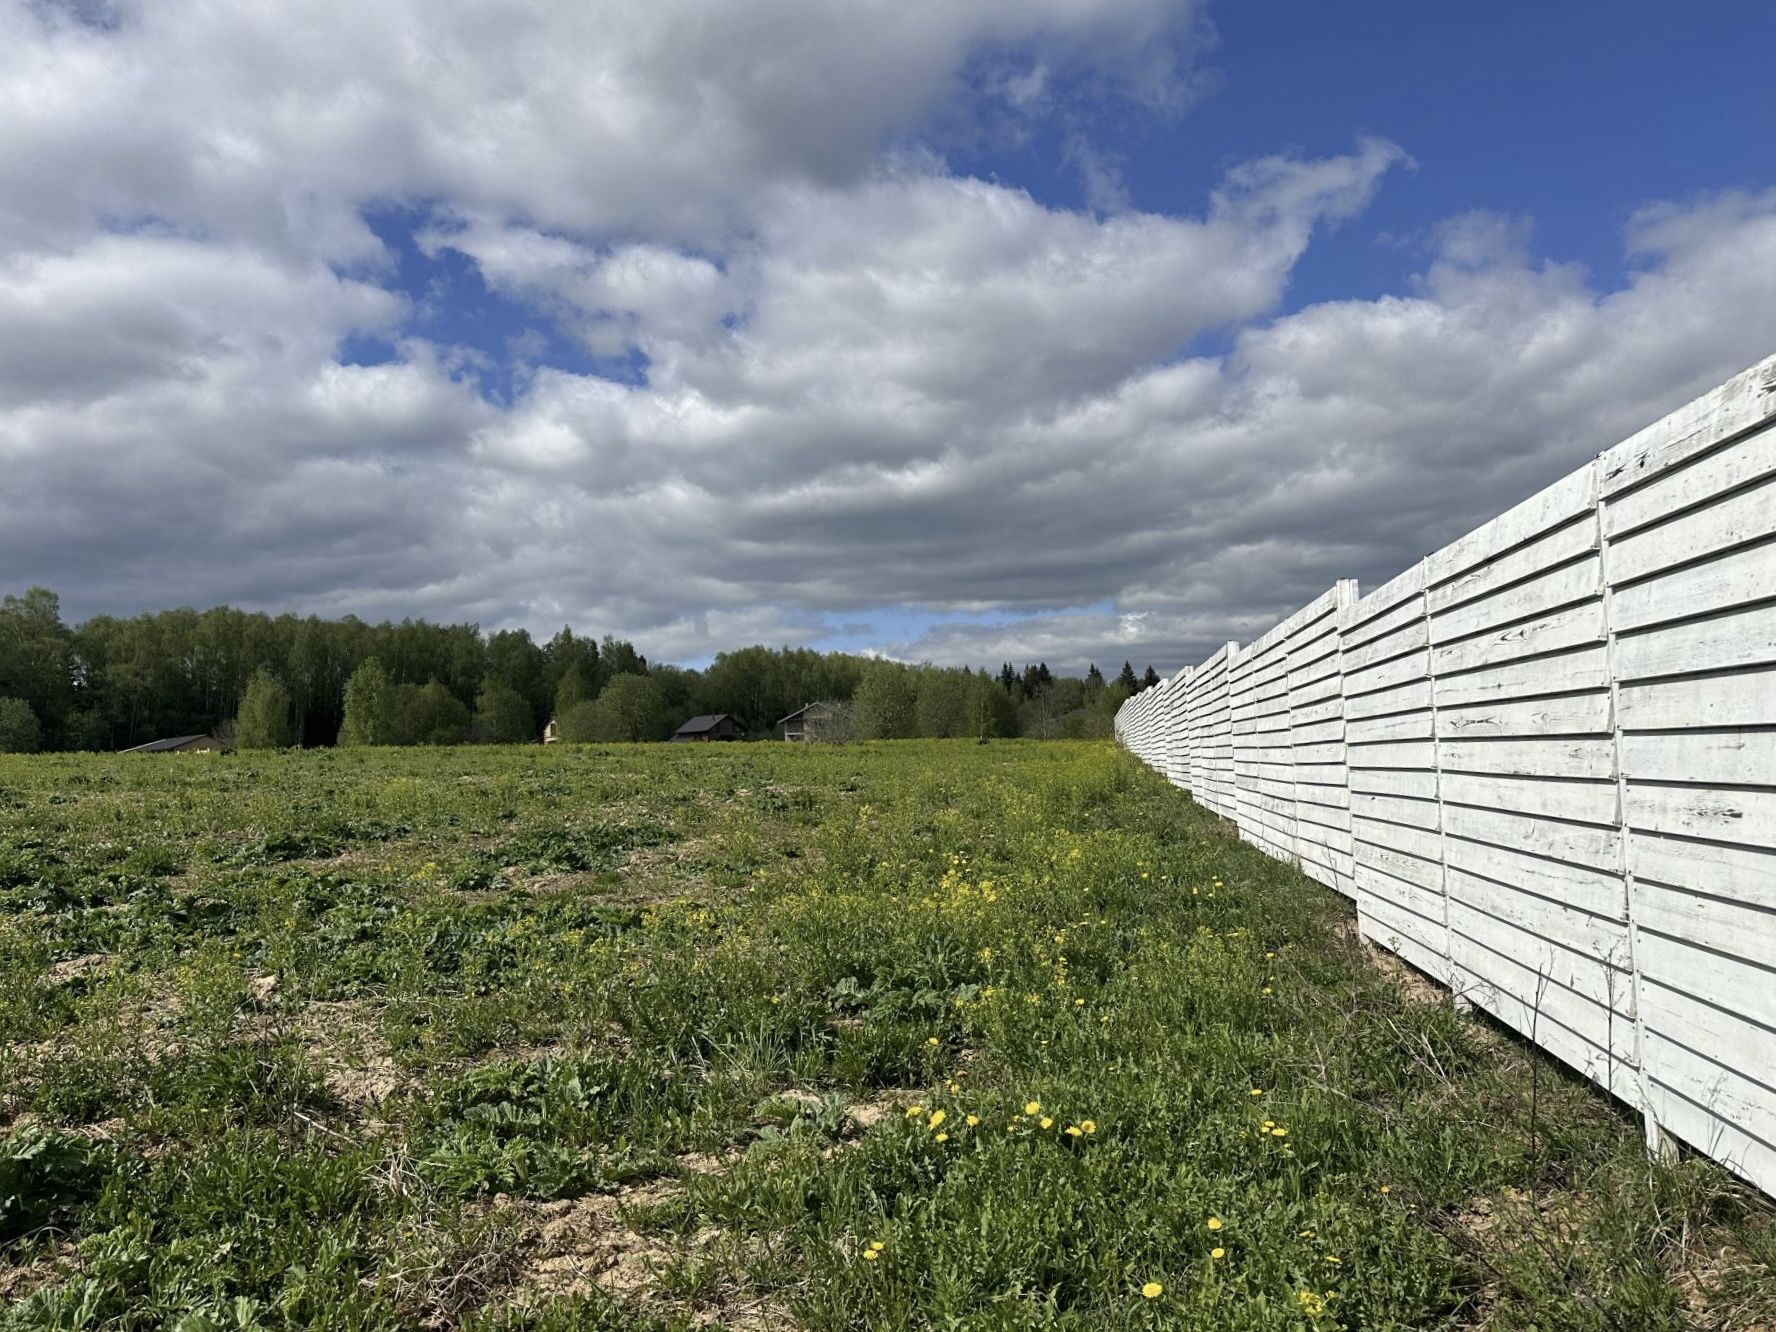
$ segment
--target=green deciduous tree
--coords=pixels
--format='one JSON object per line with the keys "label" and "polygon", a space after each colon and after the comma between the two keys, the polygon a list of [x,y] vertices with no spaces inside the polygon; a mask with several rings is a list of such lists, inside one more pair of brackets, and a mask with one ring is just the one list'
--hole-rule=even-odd
{"label": "green deciduous tree", "polygon": [[471,717],[468,707],[441,682],[434,680],[423,686],[403,685],[397,691],[396,720],[396,743],[423,745],[452,745],[464,743],[470,737]]}
{"label": "green deciduous tree", "polygon": [[337,741],[342,746],[372,746],[394,744],[396,737],[396,692],[379,660],[371,657],[363,662],[352,674],[345,687],[343,720]]}
{"label": "green deciduous tree", "polygon": [[30,704],[20,698],[0,698],[0,752],[15,753],[32,753],[40,749],[42,737],[38,719]]}
{"label": "green deciduous tree", "polygon": [[577,705],[594,699],[597,691],[581,663],[575,661],[562,675],[556,689],[554,699],[554,712],[559,728],[560,720]]}
{"label": "green deciduous tree", "polygon": [[534,741],[534,715],[530,704],[522,694],[504,679],[496,676],[484,681],[478,695],[473,724],[473,737],[478,743],[497,744],[520,744]]}
{"label": "green deciduous tree", "polygon": [[893,663],[877,662],[865,671],[852,698],[854,720],[859,738],[867,740],[909,738],[917,734],[916,689],[911,673],[904,667]]}
{"label": "green deciduous tree", "polygon": [[650,676],[635,674],[618,674],[612,678],[592,704],[587,721],[591,739],[601,742],[656,741],[667,738],[673,726],[662,685]]}
{"label": "green deciduous tree", "polygon": [[281,749],[291,746],[294,738],[291,716],[291,699],[289,691],[277,676],[261,668],[249,682],[242,698],[235,725],[236,743],[241,749]]}

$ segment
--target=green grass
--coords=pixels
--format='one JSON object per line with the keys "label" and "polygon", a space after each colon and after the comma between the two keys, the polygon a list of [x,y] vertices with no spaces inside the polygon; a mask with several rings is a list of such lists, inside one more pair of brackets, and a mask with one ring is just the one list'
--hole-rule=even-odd
{"label": "green grass", "polygon": [[1249,848],[1131,759],[1102,744],[913,742],[810,750],[790,746],[555,748],[0,759],[0,1328],[765,1328],[1749,1329],[1776,1309],[1776,1231],[1768,1206],[1706,1161],[1649,1165],[1631,1115],[1356,941],[1348,903]]}

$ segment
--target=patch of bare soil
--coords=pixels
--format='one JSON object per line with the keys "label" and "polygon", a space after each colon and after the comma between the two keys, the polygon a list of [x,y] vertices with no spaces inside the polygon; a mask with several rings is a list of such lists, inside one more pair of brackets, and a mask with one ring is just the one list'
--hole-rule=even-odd
{"label": "patch of bare soil", "polygon": [[520,1296],[549,1297],[588,1292],[595,1287],[620,1297],[641,1296],[657,1284],[657,1273],[687,1251],[708,1244],[718,1233],[709,1227],[683,1242],[641,1234],[628,1228],[621,1220],[622,1206],[661,1200],[666,1192],[656,1186],[645,1186],[618,1196],[596,1195],[554,1202],[513,1204],[530,1222],[522,1245],[523,1261],[518,1286]]}
{"label": "patch of bare soil", "polygon": [[1371,965],[1389,977],[1411,1002],[1428,1005],[1447,1005],[1454,1001],[1450,991],[1399,957],[1362,936],[1354,917],[1340,920],[1334,928],[1335,933],[1358,947],[1368,959]]}
{"label": "patch of bare soil", "polygon": [[22,1301],[38,1290],[67,1279],[79,1270],[78,1248],[72,1240],[63,1240],[52,1250],[24,1263],[10,1263],[0,1259],[0,1308]]}
{"label": "patch of bare soil", "polygon": [[[380,1005],[364,1000],[334,1001],[312,1001],[291,1012],[263,1012],[244,1019],[244,1034],[259,1037],[289,1034],[295,1035],[333,1097],[354,1113],[369,1109],[410,1087],[411,1078],[390,1055],[380,1029]],[[252,980],[252,989],[261,1005],[274,1005],[278,978],[263,975]]]}
{"label": "patch of bare soil", "polygon": [[65,960],[51,965],[45,973],[45,980],[52,985],[62,985],[89,974],[110,970],[116,959],[111,954],[93,953]]}

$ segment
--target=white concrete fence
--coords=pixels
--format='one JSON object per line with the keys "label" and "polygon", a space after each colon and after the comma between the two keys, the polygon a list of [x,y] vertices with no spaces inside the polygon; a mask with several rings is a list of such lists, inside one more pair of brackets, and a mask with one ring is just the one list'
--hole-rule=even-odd
{"label": "white concrete fence", "polygon": [[1359,929],[1643,1112],[1655,1151],[1682,1140],[1776,1195],[1776,356],[1630,438],[1366,596],[1346,579],[1244,648],[1234,643],[1125,702],[1115,722],[1119,741],[1262,849],[1355,900]]}

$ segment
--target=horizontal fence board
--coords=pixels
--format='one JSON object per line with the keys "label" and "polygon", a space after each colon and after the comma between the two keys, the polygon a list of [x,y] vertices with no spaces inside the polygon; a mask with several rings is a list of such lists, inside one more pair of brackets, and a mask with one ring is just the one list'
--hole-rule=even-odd
{"label": "horizontal fence board", "polygon": [[1495,593],[1501,590],[1598,550],[1600,546],[1598,527],[1593,515],[1588,513],[1534,539],[1525,545],[1428,589],[1427,603],[1432,615]]}
{"label": "horizontal fence board", "polygon": [[[1605,734],[1611,731],[1611,707],[1608,693],[1595,692],[1550,699],[1476,704],[1440,708],[1437,713],[1437,733],[1440,738],[1512,738]],[[1776,707],[1776,693],[1772,693],[1772,704]]]}
{"label": "horizontal fence board", "polygon": [[1740,549],[1696,565],[1684,567],[1613,591],[1610,610],[1611,624],[1618,633],[1776,598],[1776,541]]}
{"label": "horizontal fence board", "polygon": [[1613,581],[1626,583],[1776,534],[1776,481],[1765,481],[1752,489],[1732,494],[1709,506],[1695,510],[1613,541],[1610,547],[1610,573]]}
{"label": "horizontal fence board", "polygon": [[1513,662],[1435,679],[1433,697],[1438,708],[1474,703],[1490,703],[1564,693],[1607,689],[1610,682],[1606,647],[1598,645],[1547,657]]}
{"label": "horizontal fence board", "polygon": [[1450,674],[1601,642],[1606,638],[1602,600],[1593,600],[1528,621],[1494,629],[1432,649],[1432,674]]}
{"label": "horizontal fence board", "polygon": [[1616,648],[1617,674],[1622,681],[1776,663],[1776,605],[1765,605],[1706,619],[1666,626],[1618,637]]}
{"label": "horizontal fence board", "polygon": [[1569,778],[1610,778],[1616,775],[1615,743],[1607,737],[1562,737],[1555,739],[1452,740],[1439,743],[1437,750],[1444,771]]}
{"label": "horizontal fence board", "polygon": [[1505,918],[1516,919],[1515,912],[1540,912],[1544,902],[1596,917],[1624,921],[1627,917],[1627,892],[1621,877],[1612,872],[1533,855],[1512,848],[1451,838],[1444,841],[1448,892]]}
{"label": "horizontal fence board", "polygon": [[1442,645],[1506,625],[1548,615],[1555,610],[1599,597],[1603,584],[1601,562],[1593,557],[1548,572],[1523,583],[1515,584],[1494,595],[1431,617],[1430,637],[1433,644]]}
{"label": "horizontal fence board", "polygon": [[1615,827],[1619,814],[1617,785],[1611,781],[1590,781],[1447,772],[1441,776],[1440,792],[1443,802]]}

